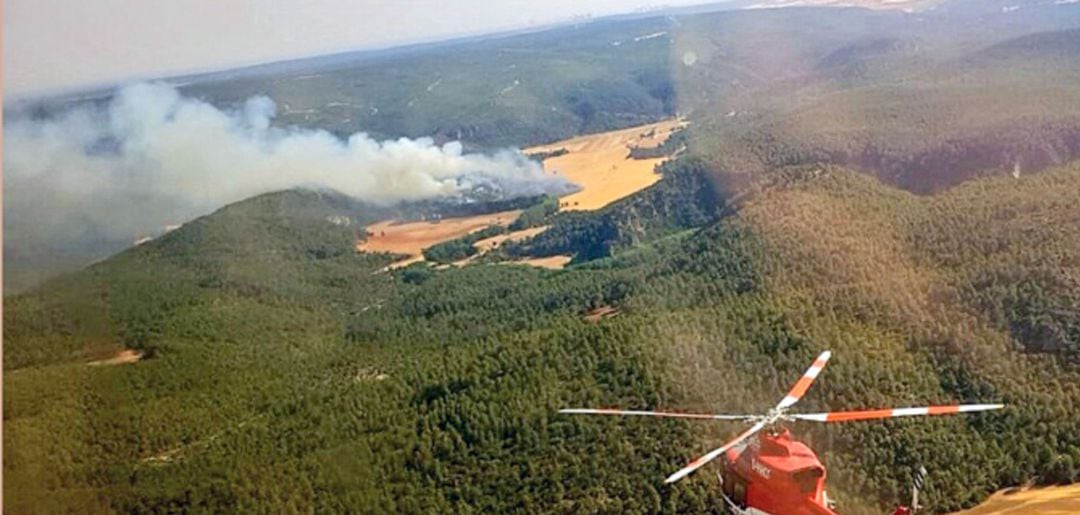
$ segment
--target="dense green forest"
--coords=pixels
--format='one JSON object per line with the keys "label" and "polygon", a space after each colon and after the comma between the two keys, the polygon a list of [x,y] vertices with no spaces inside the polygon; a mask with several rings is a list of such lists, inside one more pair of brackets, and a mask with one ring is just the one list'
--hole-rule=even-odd
{"label": "dense green forest", "polygon": [[[830,468],[832,494],[848,513],[871,513],[904,496],[911,466],[926,465],[932,472],[924,499],[936,511],[969,505],[1000,485],[1075,481],[1080,470],[1076,298],[1078,165],[1034,176],[974,182],[933,198],[916,197],[840,168],[806,166],[779,170],[736,212],[563,271],[486,264],[424,273],[375,273],[389,258],[354,253],[355,231],[325,221],[331,214],[365,219],[355,206],[327,194],[292,192],[268,195],[222,209],[161,238],[5,303],[5,508],[11,511],[340,510],[367,511],[706,511],[719,509],[714,477],[705,472],[673,487],[660,484],[665,475],[734,430],[722,423],[576,418],[555,414],[559,407],[602,405],[731,411],[758,410],[776,401],[815,353],[830,347],[837,355],[805,401],[806,409],[836,409],[960,401],[1005,402],[1007,410],[978,416],[794,428],[814,445]],[[136,364],[90,367],[85,362],[131,347],[148,353]],[[581,315],[599,306],[618,306],[621,315],[592,324]]]}
{"label": "dense green forest", "polygon": [[[1080,163],[1076,31],[1080,6],[1031,6],[1005,16],[997,0],[948,2],[942,9],[914,15],[853,9],[778,9],[619,19],[534,33],[320,62],[318,68],[197,80],[184,91],[225,105],[264,93],[281,102],[284,123],[349,132],[462,139],[471,147],[523,145],[685,114],[691,123],[664,151],[683,151],[661,167],[659,183],[594,212],[557,212],[557,198],[535,197],[499,202],[440,201],[378,208],[326,192],[284,190],[233,204],[100,262],[4,299],[4,510],[14,513],[68,512],[651,513],[720,512],[721,504],[711,467],[671,486],[662,478],[738,431],[724,422],[573,417],[556,414],[563,407],[615,406],[713,412],[758,412],[775,404],[816,354],[831,348],[835,357],[799,407],[816,411],[965,402],[1002,402],[1005,410],[966,416],[791,427],[828,465],[830,494],[844,514],[879,513],[907,497],[913,467],[931,471],[921,502],[934,513],[970,506],[1002,486],[1080,481]],[[461,268],[418,265],[384,273],[393,256],[355,251],[369,222],[524,208],[511,230],[550,224],[549,230]],[[550,271],[493,260],[573,254],[569,268]],[[475,235],[428,249],[432,261],[452,261],[472,252]],[[100,364],[126,348],[143,353],[135,364]],[[596,321],[585,317],[601,307],[619,314]]]}
{"label": "dense green forest", "polygon": [[699,227],[718,218],[727,201],[728,193],[711,178],[710,170],[702,159],[693,157],[666,162],[660,168],[663,180],[639,193],[615,202],[595,212],[563,212],[550,217],[551,227],[535,237],[517,244],[507,244],[503,250],[510,256],[531,256],[538,257],[566,254],[574,255],[577,262],[609,256],[615,251],[639,246],[683,229]]}

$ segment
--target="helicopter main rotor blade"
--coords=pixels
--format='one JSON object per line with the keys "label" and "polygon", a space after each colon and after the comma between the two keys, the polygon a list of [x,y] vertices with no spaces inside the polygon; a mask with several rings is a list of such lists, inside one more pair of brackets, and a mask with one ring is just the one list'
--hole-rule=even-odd
{"label": "helicopter main rotor blade", "polygon": [[749,420],[755,417],[751,415],[704,414],[673,412],[641,411],[610,409],[562,409],[557,412],[565,414],[584,414],[607,415],[632,416],[642,416],[697,419],[716,420]]}
{"label": "helicopter main rotor blade", "polygon": [[740,442],[756,433],[765,427],[766,423],[762,422],[758,422],[746,431],[721,447],[713,450],[692,462],[683,468],[666,478],[665,483],[669,484],[677,481],[687,476],[719,456],[726,451]]}
{"label": "helicopter main rotor blade", "polygon": [[800,400],[810,387],[825,366],[831,356],[831,351],[825,351],[814,361],[804,374],[793,386],[790,391],[780,402],[775,408],[779,409],[789,408]]}
{"label": "helicopter main rotor blade", "polygon": [[1004,404],[970,404],[966,405],[935,406],[870,410],[833,412],[804,414],[789,414],[794,419],[829,423],[910,416],[942,415],[994,410],[1003,408]]}

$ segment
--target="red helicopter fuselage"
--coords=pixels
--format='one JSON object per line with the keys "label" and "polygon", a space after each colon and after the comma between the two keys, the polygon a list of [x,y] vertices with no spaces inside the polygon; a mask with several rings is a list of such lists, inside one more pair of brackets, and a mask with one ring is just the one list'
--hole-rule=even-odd
{"label": "red helicopter fuselage", "polygon": [[760,434],[743,444],[728,450],[723,457],[723,492],[728,501],[740,509],[753,513],[790,514],[837,515],[830,507],[825,490],[826,469],[808,446],[792,439],[787,429],[774,434]]}

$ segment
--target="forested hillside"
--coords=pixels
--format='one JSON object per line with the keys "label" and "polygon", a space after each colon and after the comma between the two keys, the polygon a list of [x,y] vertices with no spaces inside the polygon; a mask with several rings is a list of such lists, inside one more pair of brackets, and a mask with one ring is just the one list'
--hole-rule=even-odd
{"label": "forested hillside", "polygon": [[615,251],[636,247],[682,230],[699,227],[717,219],[728,201],[730,193],[724,190],[714,178],[706,163],[698,157],[688,157],[663,164],[658,168],[664,179],[639,194],[622,199],[595,212],[566,212],[552,218],[552,227],[535,237],[520,244],[507,246],[504,250],[508,255],[541,257],[562,254],[574,255],[578,262],[609,256]]}
{"label": "forested hillside", "polygon": [[[728,171],[726,189],[772,167],[825,162],[851,167],[913,192],[931,193],[979,176],[1037,172],[1080,156],[1080,100],[1073,85],[1080,77],[1076,31],[1080,24],[1080,4],[1032,0],[952,0],[916,13],[854,9],[807,8],[710,11],[704,8],[599,20],[539,31],[319,57],[172,80],[182,92],[230,112],[252,97],[265,96],[276,102],[275,127],[322,129],[344,138],[361,131],[375,138],[429,137],[439,144],[459,139],[466,150],[525,147],[578,135],[634,126],[680,114],[692,123],[687,135],[713,169]],[[59,272],[72,270],[120,250],[142,235],[117,236],[77,230],[70,240],[15,247],[5,254],[5,287],[21,290]],[[112,92],[4,105],[8,119],[59,117],[68,108],[106,102]],[[147,234],[157,234],[161,227],[147,227]]]}
{"label": "forested hillside", "polygon": [[[709,96],[698,111],[691,134],[716,168],[745,173],[758,173],[775,167],[820,162],[845,165],[876,176],[886,182],[916,193],[932,193],[979,176],[1034,172],[1075,159],[1080,153],[1080,98],[1074,85],[1080,76],[1080,53],[1074,51],[1079,37],[1075,29],[1024,34],[1013,39],[975,40],[959,45],[956,40],[938,41],[922,27],[886,26],[879,35],[866,34],[791,58],[797,63],[818,63],[811,69],[752,88],[742,95]],[[709,77],[696,70],[684,81],[690,90]]]}
{"label": "forested hillside", "polygon": [[[181,509],[419,511],[699,511],[719,509],[714,480],[707,472],[674,486],[661,485],[662,477],[733,430],[724,424],[573,418],[555,414],[561,406],[602,405],[738,411],[770,406],[815,353],[830,347],[837,356],[805,402],[807,409],[871,407],[957,401],[1005,402],[1006,411],[963,418],[894,421],[794,429],[814,444],[830,467],[832,492],[848,513],[872,512],[904,495],[911,467],[921,463],[933,471],[925,501],[936,510],[968,506],[996,487],[1030,481],[1049,483],[1077,480],[1077,387],[1076,252],[1080,167],[1075,165],[1039,175],[972,183],[937,197],[918,198],[840,168],[803,167],[781,170],[732,216],[563,272],[493,264],[394,275],[373,273],[390,259],[353,253],[354,229],[330,223],[326,216],[365,217],[356,207],[318,194],[282,193],[234,205],[146,245],[5,303],[5,508],[17,512],[46,509],[157,511]],[[85,362],[126,346],[149,352],[141,362],[127,365],[88,367]],[[597,306],[616,306],[620,315],[594,324],[581,316]]]}
{"label": "forested hillside", "polygon": [[[843,514],[879,513],[907,498],[913,467],[931,471],[921,502],[933,513],[970,506],[1002,486],[1080,481],[1080,123],[1079,5],[1031,1],[1006,14],[998,1],[962,1],[917,14],[846,9],[771,9],[609,20],[538,33],[323,60],[316,67],[214,77],[187,85],[185,91],[226,106],[260,93],[279,101],[283,123],[347,132],[463,139],[469,148],[534,143],[682,114],[690,120],[677,157],[660,167],[660,182],[594,212],[560,212],[553,196],[484,203],[458,198],[377,208],[327,191],[281,191],[233,203],[137,247],[4,299],[4,510],[13,513],[69,512],[719,513],[722,503],[711,467],[671,486],[663,478],[738,431],[728,423],[559,416],[559,408],[603,406],[713,412],[758,412],[775,404],[814,356],[829,348],[835,356],[799,407],[816,411],[970,402],[1005,403],[1006,409],[961,417],[912,418],[826,426],[794,424],[791,431],[816,449],[829,469],[828,489]],[[355,251],[371,222],[523,208],[512,229],[551,225],[534,238],[501,246],[462,268],[417,265],[386,272],[395,256]],[[434,261],[452,261],[470,253],[473,235],[426,249]],[[573,254],[569,268],[550,271],[496,260]]]}

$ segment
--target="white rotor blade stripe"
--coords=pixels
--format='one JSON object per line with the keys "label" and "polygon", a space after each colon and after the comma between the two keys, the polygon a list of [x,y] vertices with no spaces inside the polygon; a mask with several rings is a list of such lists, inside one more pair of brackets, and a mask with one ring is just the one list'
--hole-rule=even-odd
{"label": "white rotor blade stripe", "polygon": [[804,414],[790,414],[794,419],[822,422],[838,422],[890,418],[908,416],[941,415],[1002,409],[1004,404],[971,404],[966,405],[937,406],[885,409]]}
{"label": "white rotor blade stripe", "polygon": [[798,381],[793,386],[789,392],[776,407],[780,409],[788,408],[798,402],[806,392],[825,366],[831,356],[831,351],[825,351],[817,358]]}
{"label": "white rotor blade stripe", "polygon": [[701,457],[695,460],[682,469],[676,472],[667,478],[664,482],[669,484],[677,481],[685,477],[719,456],[723,453],[743,440],[764,428],[766,424],[763,422],[758,422],[749,429],[738,436],[723,446],[713,450]]}
{"label": "white rotor blade stripe", "polygon": [[571,414],[586,414],[609,415],[634,416],[645,416],[679,418],[702,419],[713,420],[747,420],[754,417],[750,415],[699,414],[693,413],[642,411],[607,409],[561,409],[558,413]]}

